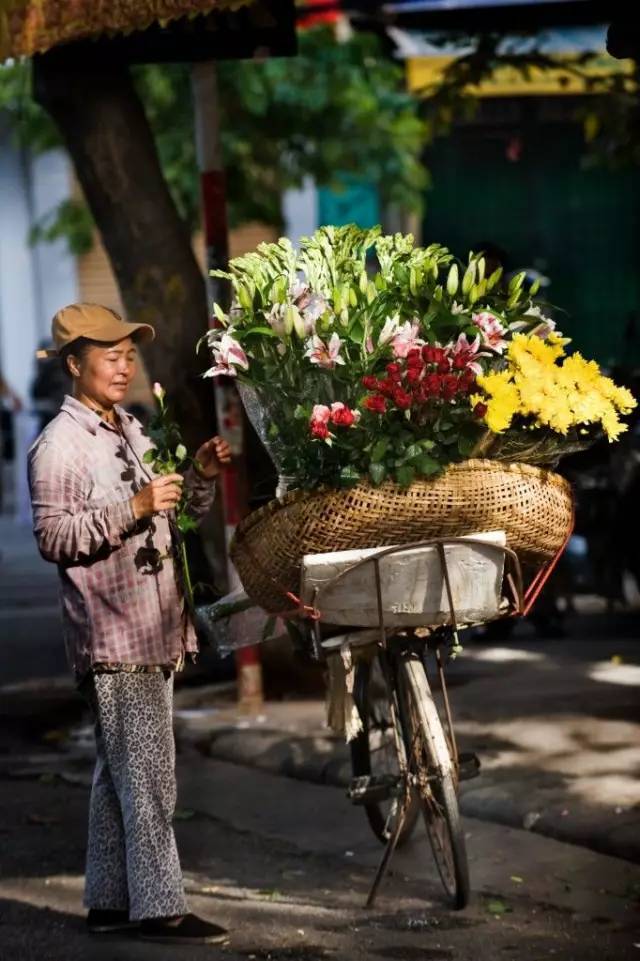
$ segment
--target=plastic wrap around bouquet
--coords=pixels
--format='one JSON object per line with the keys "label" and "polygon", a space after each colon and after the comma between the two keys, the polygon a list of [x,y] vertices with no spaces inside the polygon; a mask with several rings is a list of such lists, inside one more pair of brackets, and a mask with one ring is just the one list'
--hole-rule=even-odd
{"label": "plastic wrap around bouquet", "polygon": [[215,304],[218,326],[206,336],[214,360],[208,376],[236,376],[246,410],[281,476],[276,501],[249,516],[239,527],[230,551],[248,595],[268,611],[286,611],[299,589],[303,554],[408,543],[487,530],[505,530],[508,545],[530,566],[540,565],[559,551],[572,528],[573,506],[570,486],[552,471],[562,455],[585,448],[604,435],[613,442],[627,427],[621,418],[636,406],[631,393],[602,374],[597,364],[568,349],[569,342],[557,329],[546,305],[537,302],[537,285],[526,289],[524,272],[505,282],[500,269],[488,275],[483,253],[472,253],[464,264],[442,246],[415,247],[413,237],[351,227],[322,227],[296,251],[286,238],[231,261],[229,273],[215,272],[231,281],[234,303],[228,314]]}

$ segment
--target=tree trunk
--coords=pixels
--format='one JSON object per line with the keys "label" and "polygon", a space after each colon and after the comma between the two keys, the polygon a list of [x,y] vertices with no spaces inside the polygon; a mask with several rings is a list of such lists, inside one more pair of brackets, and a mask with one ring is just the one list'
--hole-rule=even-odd
{"label": "tree trunk", "polygon": [[177,211],[164,179],[150,128],[127,66],[121,64],[76,62],[68,49],[63,58],[57,50],[34,58],[34,96],[56,122],[75,165],[76,172],[114,270],[129,320],[153,324],[157,339],[144,351],[150,377],[164,385],[189,449],[193,450],[212,430],[214,417],[214,406],[210,384],[199,377],[208,364],[205,349],[196,357],[195,346],[208,327],[205,282],[191,249],[190,236]]}

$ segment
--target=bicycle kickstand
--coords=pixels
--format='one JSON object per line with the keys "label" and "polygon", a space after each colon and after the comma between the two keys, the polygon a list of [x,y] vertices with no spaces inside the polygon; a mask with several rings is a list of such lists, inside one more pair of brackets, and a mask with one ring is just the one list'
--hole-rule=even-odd
{"label": "bicycle kickstand", "polygon": [[405,794],[399,814],[393,832],[388,841],[386,846],[367,899],[365,907],[369,908],[373,907],[377,896],[378,890],[387,872],[391,858],[397,845],[405,820],[411,797],[409,789]]}

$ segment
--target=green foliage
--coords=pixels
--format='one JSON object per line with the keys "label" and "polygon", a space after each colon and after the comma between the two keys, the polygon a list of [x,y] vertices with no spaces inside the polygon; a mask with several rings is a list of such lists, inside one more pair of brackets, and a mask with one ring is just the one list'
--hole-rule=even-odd
{"label": "green foliage", "polygon": [[29,234],[29,243],[34,244],[40,242],[52,242],[61,238],[66,238],[70,252],[78,256],[87,253],[93,247],[94,227],[93,220],[85,203],[74,198],[68,198],[41,218],[31,228]]}
{"label": "green foliage", "polygon": [[[357,34],[347,43],[337,43],[331,31],[319,27],[300,34],[300,56],[262,61],[229,61],[218,64],[222,142],[227,181],[231,225],[257,220],[278,226],[282,223],[281,199],[285,189],[300,186],[309,174],[321,185],[339,185],[340,174],[353,172],[378,187],[382,200],[409,210],[420,211],[428,178],[421,157],[427,130],[419,115],[420,101],[405,90],[404,69],[386,56],[376,36]],[[191,230],[199,223],[199,181],[196,162],[190,67],[186,65],[150,65],[134,68],[135,80],[155,137],[162,168],[178,210]],[[30,63],[24,61],[0,68],[0,109],[8,114],[20,144],[37,153],[61,144],[55,126],[31,97]],[[78,218],[72,220],[67,209],[57,217],[52,213],[50,222],[77,242]],[[36,239],[48,239],[44,231]]]}
{"label": "green foliage", "polygon": [[347,43],[336,43],[330,30],[319,28],[299,34],[299,56],[289,59],[275,59],[263,63],[248,61],[220,63],[219,67],[226,166],[236,219],[258,219],[277,224],[280,220],[280,198],[285,188],[300,185],[307,174],[313,176],[319,184],[338,184],[339,173],[354,172],[379,187],[382,200],[416,211],[421,208],[427,177],[421,158],[427,131],[419,115],[419,100],[405,90],[404,68],[387,57],[374,35],[356,34]]}
{"label": "green foliage", "polygon": [[46,113],[34,100],[32,94],[32,84],[30,62],[22,60],[0,65],[0,113],[5,114],[11,125],[15,141],[19,145],[37,154],[61,145],[60,137],[55,125]]}

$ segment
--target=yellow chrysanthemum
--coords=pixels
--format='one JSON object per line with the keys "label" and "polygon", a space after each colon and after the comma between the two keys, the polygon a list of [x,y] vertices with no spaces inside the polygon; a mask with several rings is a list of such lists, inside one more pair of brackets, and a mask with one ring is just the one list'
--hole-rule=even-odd
{"label": "yellow chrysanthemum", "polygon": [[577,352],[566,358],[564,347],[567,340],[553,333],[546,340],[536,335],[516,334],[506,352],[507,368],[501,371],[488,373],[478,377],[477,382],[482,392],[471,397],[473,406],[481,402],[488,406],[484,421],[493,432],[499,433],[511,426],[514,417],[519,413],[524,419],[523,426],[533,429],[545,427],[565,436],[572,427],[584,430],[586,426],[599,424],[609,440],[616,440],[627,427],[620,420],[620,414],[628,414],[637,404],[631,392],[604,376],[596,362],[587,360]]}
{"label": "yellow chrysanthemum", "polygon": [[497,372],[492,372],[478,377],[478,384],[488,396],[484,400],[487,406],[487,410],[484,419],[489,429],[495,433],[500,433],[509,427],[514,417],[520,410],[520,396],[517,388],[511,379],[511,373],[507,370]]}
{"label": "yellow chrysanthemum", "polygon": [[562,343],[557,339],[551,342],[545,340],[535,335],[515,334],[507,352],[507,356],[512,363],[517,366],[527,363],[528,357],[541,364],[547,366],[554,364],[556,360],[564,355],[564,348]]}

